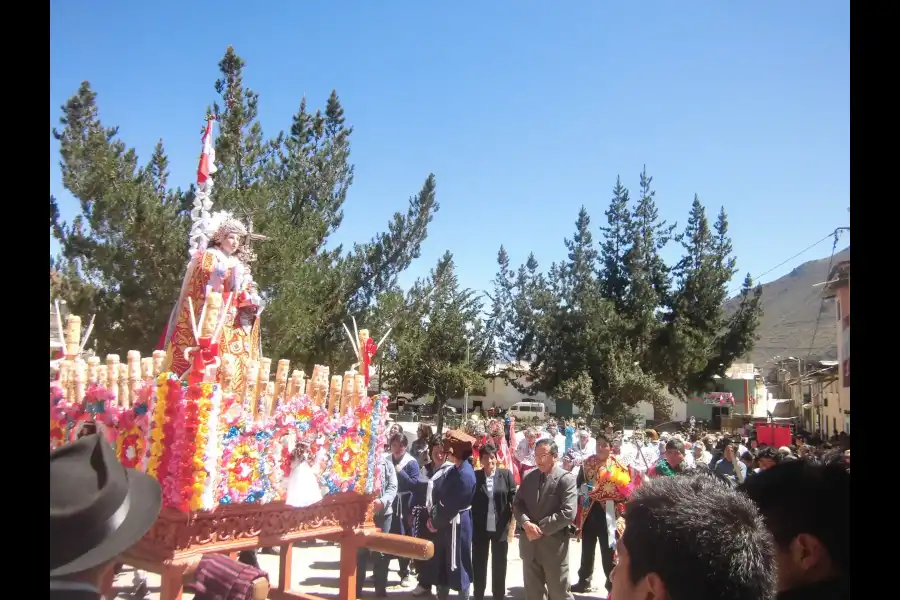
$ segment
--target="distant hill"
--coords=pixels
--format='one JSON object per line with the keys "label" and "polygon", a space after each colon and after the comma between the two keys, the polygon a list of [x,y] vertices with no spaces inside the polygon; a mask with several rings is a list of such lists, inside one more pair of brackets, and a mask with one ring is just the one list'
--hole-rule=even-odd
{"label": "distant hill", "polygon": [[[833,360],[837,359],[836,342],[836,325],[833,300],[826,301],[823,306],[821,299],[823,286],[812,287],[827,280],[829,257],[804,263],[785,276],[763,285],[762,303],[764,312],[759,329],[759,338],[753,351],[746,359],[762,369],[775,355],[806,357],[813,339],[817,315],[821,306],[822,314],[810,357],[820,360]],[[850,247],[834,254],[833,264],[850,259]],[[730,312],[736,309],[738,302],[735,297],[726,303],[726,310]]]}

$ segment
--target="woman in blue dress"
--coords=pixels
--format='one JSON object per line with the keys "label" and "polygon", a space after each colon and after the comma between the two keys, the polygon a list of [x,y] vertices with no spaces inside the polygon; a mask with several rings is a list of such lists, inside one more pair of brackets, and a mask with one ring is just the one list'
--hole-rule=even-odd
{"label": "woman in blue dress", "polygon": [[436,536],[434,541],[437,578],[437,595],[440,600],[448,598],[450,589],[455,590],[460,598],[468,600],[470,587],[473,577],[472,554],[472,528],[471,505],[475,490],[475,472],[468,459],[472,456],[475,439],[462,431],[454,430],[446,434],[443,442],[445,455],[452,464],[441,477],[435,477],[432,482],[432,503],[429,520],[425,526]]}

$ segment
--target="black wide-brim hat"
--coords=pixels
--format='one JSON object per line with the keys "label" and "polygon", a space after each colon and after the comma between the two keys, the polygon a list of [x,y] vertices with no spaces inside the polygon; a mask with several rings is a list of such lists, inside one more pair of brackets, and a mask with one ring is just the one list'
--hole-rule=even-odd
{"label": "black wide-brim hat", "polygon": [[146,534],[157,519],[161,506],[161,490],[157,480],[134,469],[126,469],[118,460],[112,448],[101,436],[93,434],[61,447],[50,453],[50,577],[60,577],[83,572],[113,560],[132,547]]}

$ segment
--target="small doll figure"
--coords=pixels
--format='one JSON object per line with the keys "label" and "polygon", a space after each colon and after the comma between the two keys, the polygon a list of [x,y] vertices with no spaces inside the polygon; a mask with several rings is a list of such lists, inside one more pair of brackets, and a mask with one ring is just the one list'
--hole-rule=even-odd
{"label": "small doll figure", "polygon": [[287,487],[286,505],[294,507],[304,507],[309,506],[321,500],[322,496],[317,477],[311,466],[312,457],[310,450],[310,444],[305,441],[299,441],[292,452],[292,465]]}

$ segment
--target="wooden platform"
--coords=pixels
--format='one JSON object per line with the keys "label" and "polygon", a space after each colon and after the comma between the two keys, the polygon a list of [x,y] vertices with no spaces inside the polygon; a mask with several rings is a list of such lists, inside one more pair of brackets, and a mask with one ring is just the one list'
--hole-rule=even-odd
{"label": "wooden platform", "polygon": [[319,539],[337,542],[341,547],[341,565],[340,600],[356,600],[356,579],[357,551],[364,547],[393,555],[426,561],[435,551],[430,541],[380,532],[374,525],[371,510],[372,497],[353,493],[330,495],[310,507],[292,508],[282,503],[223,505],[212,511],[186,514],[170,509],[163,510],[155,524],[141,542],[122,557],[122,562],[139,569],[160,574],[162,581],[161,600],[181,600],[185,576],[205,553],[233,553],[265,547],[280,547],[280,568],[278,586],[269,592],[269,598],[275,600],[298,599],[315,600],[315,597],[290,590],[293,543],[304,540]]}

